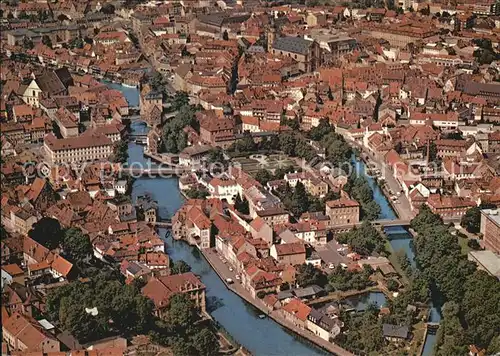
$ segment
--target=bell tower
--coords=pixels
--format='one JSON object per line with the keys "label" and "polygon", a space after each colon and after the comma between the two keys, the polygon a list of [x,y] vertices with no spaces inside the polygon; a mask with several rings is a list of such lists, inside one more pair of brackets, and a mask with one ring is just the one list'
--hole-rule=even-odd
{"label": "bell tower", "polygon": [[275,40],[276,35],[276,31],[274,27],[270,27],[267,31],[267,52],[270,53],[272,52],[272,47]]}

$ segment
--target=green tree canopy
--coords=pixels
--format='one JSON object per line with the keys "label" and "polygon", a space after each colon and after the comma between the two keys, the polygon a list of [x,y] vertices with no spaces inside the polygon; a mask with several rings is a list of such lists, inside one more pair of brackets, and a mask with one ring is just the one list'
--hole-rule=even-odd
{"label": "green tree canopy", "polygon": [[48,35],[44,35],[42,38],[42,43],[47,46],[47,47],[52,48],[52,42],[49,36]]}
{"label": "green tree canopy", "polygon": [[248,215],[250,212],[249,207],[249,203],[247,199],[245,197],[241,198],[240,194],[238,193],[235,198],[234,201],[234,206],[236,210],[242,214]]}
{"label": "green tree canopy", "polygon": [[468,232],[473,233],[477,233],[480,231],[481,211],[478,207],[471,207],[462,217],[461,222],[461,226],[465,228]]}
{"label": "green tree canopy", "polygon": [[259,169],[255,175],[255,179],[264,186],[266,186],[268,182],[272,180],[273,178],[273,176],[268,170],[264,169]]}
{"label": "green tree canopy", "polygon": [[68,255],[75,261],[82,261],[92,255],[93,251],[89,236],[83,233],[80,229],[76,228],[70,228],[65,231],[62,241],[62,245],[64,252]]}
{"label": "green tree canopy", "polygon": [[213,332],[206,328],[200,330],[194,335],[192,339],[193,341],[193,345],[196,350],[196,354],[202,356],[206,356],[217,355],[219,348],[219,344],[217,339]]}
{"label": "green tree canopy", "polygon": [[171,268],[171,273],[174,274],[179,274],[186,273],[191,271],[191,266],[184,261],[183,260],[179,260],[174,262]]}
{"label": "green tree canopy", "polygon": [[305,263],[297,267],[297,271],[296,280],[297,284],[301,287],[305,287],[311,285],[317,285],[323,287],[327,282],[326,276],[324,272],[310,264],[305,264]]}
{"label": "green tree canopy", "polygon": [[59,221],[55,219],[48,217],[43,217],[43,218],[34,224],[33,223],[32,229],[28,232],[28,236],[39,243],[51,250],[59,246],[63,237],[63,233]]}
{"label": "green tree canopy", "polygon": [[357,253],[364,256],[369,256],[374,252],[381,253],[385,252],[385,239],[379,231],[372,225],[365,220],[360,227],[355,227],[350,231],[341,235],[336,239],[341,243],[346,243]]}
{"label": "green tree canopy", "polygon": [[167,322],[176,330],[185,330],[192,326],[197,319],[196,311],[195,306],[193,302],[188,295],[184,294],[174,294],[169,301]]}
{"label": "green tree canopy", "polygon": [[128,153],[128,146],[127,142],[123,140],[120,140],[115,142],[113,146],[113,150],[112,161],[118,163],[123,163],[127,162],[129,156]]}

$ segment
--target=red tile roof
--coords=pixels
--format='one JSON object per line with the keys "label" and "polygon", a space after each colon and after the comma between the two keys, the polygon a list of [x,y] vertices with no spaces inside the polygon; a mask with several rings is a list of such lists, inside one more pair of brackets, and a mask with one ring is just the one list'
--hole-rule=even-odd
{"label": "red tile roof", "polygon": [[293,315],[299,319],[299,320],[306,321],[308,316],[311,311],[311,308],[298,299],[292,299],[289,303],[282,307],[282,310],[289,314]]}

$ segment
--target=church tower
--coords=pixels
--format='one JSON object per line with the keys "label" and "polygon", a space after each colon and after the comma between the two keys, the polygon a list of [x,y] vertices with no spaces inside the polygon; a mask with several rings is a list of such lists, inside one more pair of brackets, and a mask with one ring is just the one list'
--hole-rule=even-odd
{"label": "church tower", "polygon": [[276,31],[274,27],[270,27],[267,32],[267,49],[268,53],[271,53],[272,51],[272,47],[275,40],[276,35]]}

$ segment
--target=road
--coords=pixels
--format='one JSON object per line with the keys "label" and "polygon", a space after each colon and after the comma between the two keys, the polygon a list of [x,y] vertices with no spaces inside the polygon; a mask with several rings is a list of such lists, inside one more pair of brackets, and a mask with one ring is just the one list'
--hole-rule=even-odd
{"label": "road", "polygon": [[236,271],[230,271],[228,265],[223,263],[217,253],[212,250],[203,250],[202,252],[209,263],[219,276],[224,282],[227,278],[231,278],[235,283],[226,286],[231,290],[249,303],[256,307],[283,326],[336,355],[343,356],[355,356],[352,353],[333,343],[327,341],[306,330],[299,328],[281,315],[280,311],[276,310],[269,312],[269,310],[261,300],[253,298],[248,291],[244,289],[242,285],[236,280]]}

